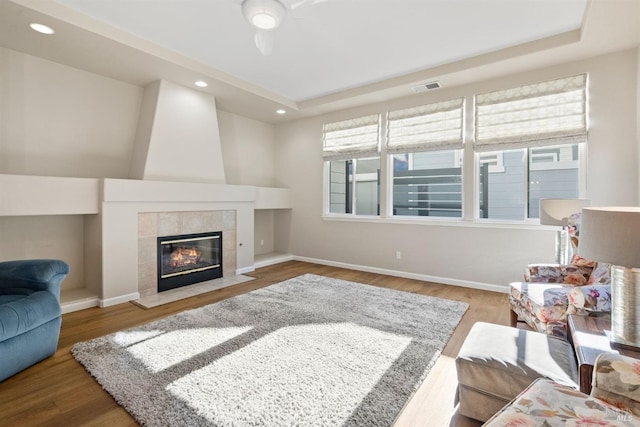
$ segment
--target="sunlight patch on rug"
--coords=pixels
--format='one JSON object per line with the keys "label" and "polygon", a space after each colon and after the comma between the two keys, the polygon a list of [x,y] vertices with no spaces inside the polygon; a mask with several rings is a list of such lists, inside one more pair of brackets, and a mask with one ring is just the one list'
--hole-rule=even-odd
{"label": "sunlight patch on rug", "polygon": [[207,328],[185,329],[162,333],[154,337],[131,346],[126,350],[132,355],[142,362],[152,372],[156,373],[193,357],[228,340],[248,331],[252,327],[242,327],[240,328]]}
{"label": "sunlight patch on rug", "polygon": [[[244,425],[273,425],[272,414],[281,413],[279,425],[299,425],[312,426],[341,425],[347,420],[353,408],[359,404],[411,342],[411,337],[394,334],[350,323],[302,325],[281,328],[237,351],[220,359],[201,369],[193,372],[169,385],[168,391],[184,401],[201,415],[216,425],[230,425],[238,422]],[[244,407],[242,419],[238,417],[238,401]],[[206,383],[201,383],[201,378],[209,378]],[[243,377],[238,377],[238,372],[244,372]]]}

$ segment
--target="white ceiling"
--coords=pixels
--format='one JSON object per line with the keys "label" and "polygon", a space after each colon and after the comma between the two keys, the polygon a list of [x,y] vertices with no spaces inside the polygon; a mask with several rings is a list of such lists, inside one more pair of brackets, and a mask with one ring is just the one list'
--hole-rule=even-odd
{"label": "white ceiling", "polygon": [[[283,25],[275,31],[273,55],[263,57],[254,45],[253,30],[242,16],[239,0],[0,0],[0,46],[140,86],[162,79],[192,87],[196,80],[206,80],[210,87],[200,90],[214,94],[218,108],[273,124],[400,97],[413,96],[412,86],[438,79],[445,88],[635,47],[640,44],[640,0],[329,0],[301,6],[288,14]],[[31,21],[51,25],[57,32],[52,36],[44,36],[29,29]],[[283,116],[275,114],[277,108],[285,108],[289,112]]]}
{"label": "white ceiling", "polygon": [[[328,0],[314,4],[310,2],[289,11],[282,26],[273,31],[273,54],[263,57],[254,44],[254,30],[243,18],[239,0],[55,0],[99,20],[173,50],[297,102],[315,98],[486,53],[578,29],[582,24],[587,0]],[[300,0],[281,0],[287,7]]]}

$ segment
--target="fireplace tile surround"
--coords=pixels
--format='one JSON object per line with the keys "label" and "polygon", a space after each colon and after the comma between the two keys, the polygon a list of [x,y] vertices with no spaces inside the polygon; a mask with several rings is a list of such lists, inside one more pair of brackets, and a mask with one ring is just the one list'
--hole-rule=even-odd
{"label": "fireplace tile surround", "polygon": [[166,212],[150,212],[138,213],[138,291],[142,297],[157,294],[157,237],[171,235],[200,233],[212,231],[223,231],[223,277],[227,278],[234,275],[236,270],[236,210],[216,210],[214,211],[188,211]]}

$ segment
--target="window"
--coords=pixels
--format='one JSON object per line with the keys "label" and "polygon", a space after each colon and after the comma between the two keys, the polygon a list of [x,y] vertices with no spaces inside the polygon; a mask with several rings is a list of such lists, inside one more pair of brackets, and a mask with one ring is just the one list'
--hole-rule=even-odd
{"label": "window", "polygon": [[330,193],[329,212],[335,214],[379,215],[380,169],[380,157],[374,158],[330,161]]}
{"label": "window", "polygon": [[323,128],[324,142],[324,151],[323,155],[328,169],[328,205],[325,209],[329,214],[379,215],[380,173],[379,140],[379,115],[371,115],[360,118],[325,124]]}
{"label": "window", "polygon": [[462,183],[461,150],[463,142],[463,118],[464,100],[460,98],[454,100],[389,112],[387,118],[387,152],[393,156],[392,179],[393,192],[392,201],[392,216],[421,216],[462,218]]}
{"label": "window", "polygon": [[587,77],[585,74],[476,96],[476,110],[475,145],[479,185],[477,216],[481,218],[516,220],[539,217],[539,198],[578,198],[580,183],[580,147],[586,142],[587,132],[586,89]]}

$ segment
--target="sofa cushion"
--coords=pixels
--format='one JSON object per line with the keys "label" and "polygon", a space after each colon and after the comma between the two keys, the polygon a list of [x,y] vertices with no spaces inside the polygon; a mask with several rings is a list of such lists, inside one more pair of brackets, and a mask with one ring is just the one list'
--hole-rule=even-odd
{"label": "sofa cushion", "polygon": [[61,309],[57,299],[53,294],[47,291],[26,291],[16,290],[16,293],[11,294],[5,289],[0,298],[0,342],[11,338],[44,324],[61,315]]}

